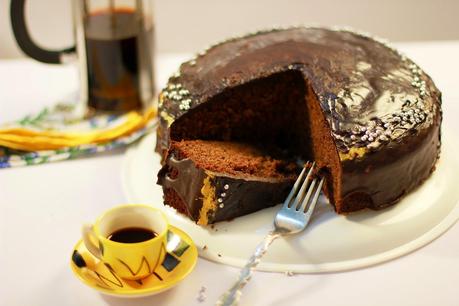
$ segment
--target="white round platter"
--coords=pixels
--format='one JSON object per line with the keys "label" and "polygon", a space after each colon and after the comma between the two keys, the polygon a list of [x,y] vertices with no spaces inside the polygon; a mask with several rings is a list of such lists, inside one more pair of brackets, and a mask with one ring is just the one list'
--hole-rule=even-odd
{"label": "white round platter", "polygon": [[[451,132],[444,131],[442,137],[442,153],[436,169],[427,181],[396,205],[381,211],[363,211],[345,216],[336,214],[323,196],[306,230],[299,234],[276,240],[270,248],[257,269],[267,271],[306,273],[333,272],[365,267],[393,259],[413,251],[427,244],[438,237],[454,224],[459,217],[459,189],[456,185],[459,168],[459,160],[455,151],[459,147],[451,136]],[[198,248],[200,256],[220,263],[241,267],[245,264],[257,245],[272,228],[272,220],[279,206],[270,208],[227,222],[222,222],[210,227],[202,227],[175,212],[172,208],[163,205],[161,187],[156,184],[156,175],[160,167],[160,156],[154,151],[156,139],[154,133],[146,136],[135,146],[129,149],[125,157],[122,174],[123,186],[128,202],[150,204],[164,211],[173,225],[180,228],[192,237]]]}

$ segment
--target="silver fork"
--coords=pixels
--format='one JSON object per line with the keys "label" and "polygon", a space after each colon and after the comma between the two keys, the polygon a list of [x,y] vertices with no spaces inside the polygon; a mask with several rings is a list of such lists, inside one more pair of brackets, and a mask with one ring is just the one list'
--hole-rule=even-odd
{"label": "silver fork", "polygon": [[[324,179],[319,177],[312,178],[315,163],[307,163],[300,174],[282,207],[275,216],[274,223],[274,230],[270,232],[258,246],[255,251],[241,271],[237,280],[230,289],[223,294],[216,303],[217,306],[231,306],[238,305],[242,290],[251,278],[253,271],[260,261],[262,256],[266,253],[268,247],[275,239],[283,235],[295,234],[304,230],[308,223],[313,212],[320,194]],[[307,168],[310,168],[305,178],[304,178]]]}

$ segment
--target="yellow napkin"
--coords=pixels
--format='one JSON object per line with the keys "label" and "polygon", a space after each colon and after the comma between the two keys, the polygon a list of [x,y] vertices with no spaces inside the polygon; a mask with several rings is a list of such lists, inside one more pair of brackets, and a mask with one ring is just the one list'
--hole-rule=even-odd
{"label": "yellow napkin", "polygon": [[84,132],[67,132],[39,130],[17,127],[0,129],[0,146],[6,147],[12,149],[26,151],[35,151],[60,149],[66,147],[71,147],[93,143],[102,143],[110,141],[129,134],[146,126],[147,123],[156,116],[156,109],[151,108],[142,113],[133,111],[125,115],[125,118],[120,125],[110,127],[106,129]]}

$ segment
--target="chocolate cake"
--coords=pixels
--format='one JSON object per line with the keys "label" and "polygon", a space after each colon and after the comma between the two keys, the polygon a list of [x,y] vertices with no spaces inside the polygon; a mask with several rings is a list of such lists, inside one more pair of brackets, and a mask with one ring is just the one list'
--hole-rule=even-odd
{"label": "chocolate cake", "polygon": [[[285,29],[274,29],[231,39],[213,46],[181,66],[177,74],[172,76],[159,98],[160,125],[157,132],[157,150],[162,156],[163,167],[159,173],[159,183],[163,186],[165,203],[172,206],[200,224],[207,224],[236,217],[281,202],[291,185],[296,172],[290,160],[314,160],[326,178],[324,191],[337,213],[348,213],[366,208],[378,210],[394,204],[424,181],[434,169],[440,150],[441,96],[430,77],[413,62],[383,42],[361,33],[340,29],[296,27]],[[260,147],[277,149],[263,152]],[[271,155],[274,150],[282,154]]]}

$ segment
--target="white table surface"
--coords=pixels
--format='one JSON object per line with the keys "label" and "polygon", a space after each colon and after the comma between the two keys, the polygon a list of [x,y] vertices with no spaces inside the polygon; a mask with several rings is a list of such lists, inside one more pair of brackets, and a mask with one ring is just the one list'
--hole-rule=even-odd
{"label": "white table surface", "polygon": [[[122,150],[102,156],[29,167],[0,170],[0,305],[48,306],[59,305],[213,305],[216,299],[236,278],[238,269],[199,259],[196,268],[188,278],[173,289],[155,296],[131,300],[104,296],[80,283],[72,274],[69,263],[72,247],[80,237],[80,227],[83,222],[91,221],[107,208],[126,202],[121,187],[121,167],[124,156]],[[419,250],[401,258],[365,269],[339,273],[288,276],[284,274],[257,272],[245,290],[241,305],[404,305],[432,305],[459,306],[459,225],[456,224],[441,237]],[[74,66],[52,66],[40,64],[29,60],[2,60],[0,64],[0,121],[11,120],[69,96],[77,88],[77,76]],[[443,91],[445,126],[455,131],[459,131],[459,77],[459,42],[429,42],[421,43],[399,44],[400,49],[413,59],[431,75],[439,88]],[[175,71],[179,62],[188,56],[178,54],[160,55],[157,62],[159,87],[164,84],[168,75]],[[202,286],[206,287],[206,299],[203,303],[197,300],[198,293]]]}

